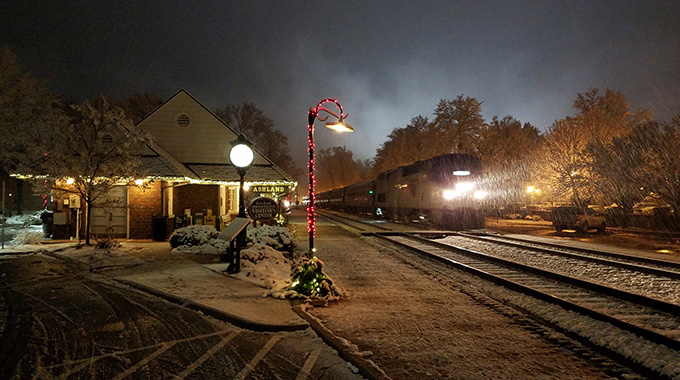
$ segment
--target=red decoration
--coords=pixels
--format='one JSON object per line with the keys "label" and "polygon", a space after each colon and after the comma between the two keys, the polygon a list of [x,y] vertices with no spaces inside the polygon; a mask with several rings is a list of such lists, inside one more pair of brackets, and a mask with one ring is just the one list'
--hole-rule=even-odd
{"label": "red decoration", "polygon": [[[308,257],[312,258],[315,251],[314,241],[316,230],[315,223],[316,217],[315,200],[316,202],[315,190],[316,182],[315,175],[314,128],[314,122],[317,118],[323,122],[329,117],[319,118],[319,112],[323,111],[337,117],[342,121],[347,115],[343,113],[342,107],[336,99],[328,98],[318,103],[316,107],[310,108],[308,115],[308,146],[309,160],[308,164],[309,174],[307,218],[309,241],[309,248]],[[334,103],[340,111],[339,115],[322,106],[326,103]]]}

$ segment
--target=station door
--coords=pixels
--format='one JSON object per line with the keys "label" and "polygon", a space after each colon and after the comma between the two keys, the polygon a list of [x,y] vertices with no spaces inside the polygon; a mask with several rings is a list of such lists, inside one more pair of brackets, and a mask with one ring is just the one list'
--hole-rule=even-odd
{"label": "station door", "polygon": [[127,225],[128,221],[127,214],[127,186],[116,186],[105,196],[100,197],[95,203],[92,208],[91,227],[91,233],[96,236],[107,236],[123,238],[127,238]]}

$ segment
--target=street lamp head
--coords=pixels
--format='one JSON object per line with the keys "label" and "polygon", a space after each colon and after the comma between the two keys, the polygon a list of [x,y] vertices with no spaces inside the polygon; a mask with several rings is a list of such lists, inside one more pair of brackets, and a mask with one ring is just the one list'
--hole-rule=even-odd
{"label": "street lamp head", "polygon": [[339,118],[339,120],[334,122],[327,122],[326,125],[327,128],[334,130],[337,132],[352,132],[355,130],[348,124],[344,123],[344,119],[343,118]]}
{"label": "street lamp head", "polygon": [[249,167],[252,163],[254,159],[254,153],[250,143],[243,135],[239,135],[237,139],[232,142],[232,147],[229,153],[229,157],[232,164],[239,168],[245,168]]}

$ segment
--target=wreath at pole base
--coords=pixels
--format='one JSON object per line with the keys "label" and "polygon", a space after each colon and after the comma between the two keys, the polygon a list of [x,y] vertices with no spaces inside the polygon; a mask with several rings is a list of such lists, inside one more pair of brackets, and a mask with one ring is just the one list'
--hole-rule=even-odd
{"label": "wreath at pole base", "polygon": [[311,301],[322,299],[328,301],[336,300],[342,297],[342,291],[333,283],[332,279],[323,272],[323,262],[316,257],[310,258],[305,257],[293,268],[292,275],[292,282],[290,289],[304,296]]}

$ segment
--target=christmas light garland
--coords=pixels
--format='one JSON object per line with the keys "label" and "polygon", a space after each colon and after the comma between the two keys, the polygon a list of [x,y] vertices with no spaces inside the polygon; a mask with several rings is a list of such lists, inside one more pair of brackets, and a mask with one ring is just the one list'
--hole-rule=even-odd
{"label": "christmas light garland", "polygon": [[[308,115],[308,152],[309,156],[308,167],[309,171],[308,186],[308,195],[307,218],[309,241],[309,248],[308,257],[312,258],[317,249],[314,246],[314,240],[316,233],[316,212],[315,203],[316,199],[315,190],[316,183],[315,172],[315,165],[314,122],[317,118],[322,121],[326,120],[329,116],[319,117],[319,112],[323,111],[338,118],[341,122],[347,115],[343,113],[342,107],[336,99],[328,98],[318,103],[316,107],[310,108]],[[340,111],[339,115],[322,106],[327,103],[334,103]]]}

